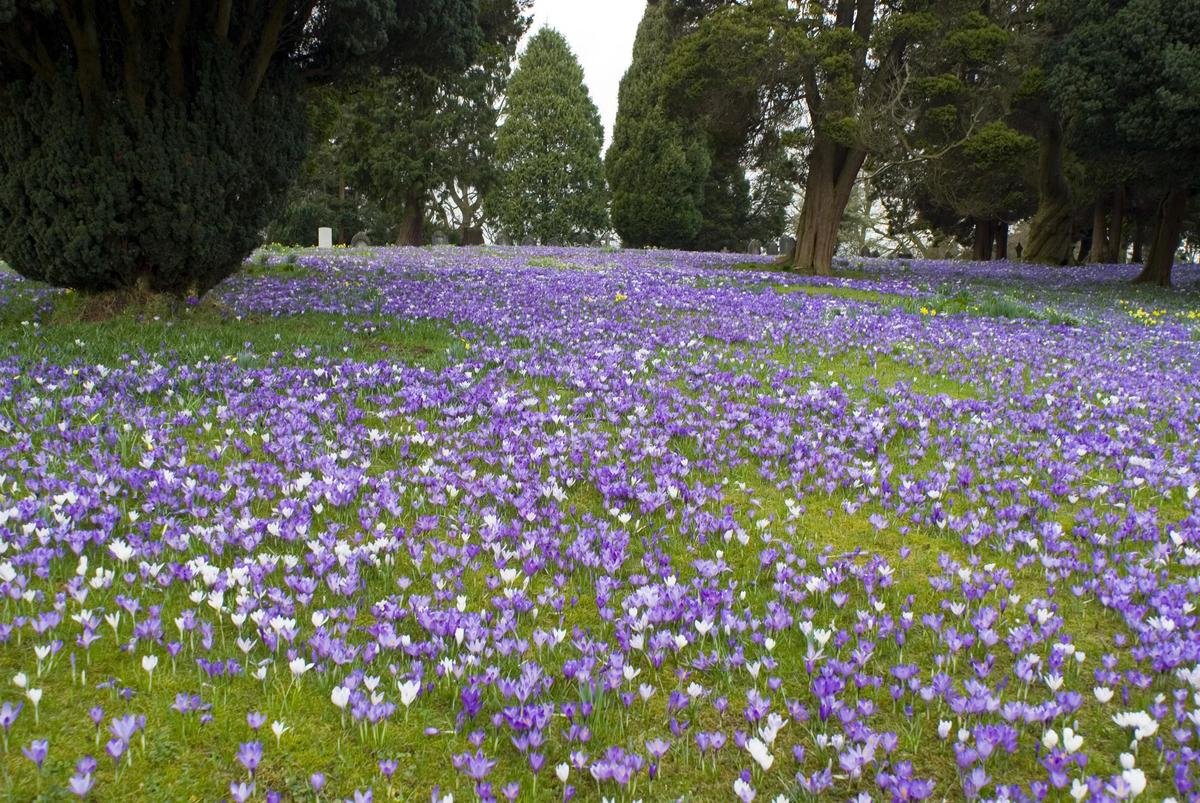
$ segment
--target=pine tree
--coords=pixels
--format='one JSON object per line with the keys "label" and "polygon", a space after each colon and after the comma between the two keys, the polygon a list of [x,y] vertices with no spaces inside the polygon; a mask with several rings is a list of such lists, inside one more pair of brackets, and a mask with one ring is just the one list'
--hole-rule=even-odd
{"label": "pine tree", "polygon": [[683,125],[664,113],[660,76],[675,39],[662,4],[649,3],[634,42],[632,65],[621,81],[618,108],[612,143],[606,155],[607,174],[612,196],[612,218],[614,228],[628,247],[688,248],[693,244],[703,222],[704,187],[710,162],[702,137],[685,131]]}
{"label": "pine tree", "polygon": [[532,240],[542,244],[587,244],[608,228],[607,195],[601,152],[603,132],[599,114],[585,87],[583,71],[563,36],[553,29],[544,28],[530,40],[510,81],[507,98],[507,115],[498,133],[496,154],[501,177],[484,204],[503,233],[517,242]]}

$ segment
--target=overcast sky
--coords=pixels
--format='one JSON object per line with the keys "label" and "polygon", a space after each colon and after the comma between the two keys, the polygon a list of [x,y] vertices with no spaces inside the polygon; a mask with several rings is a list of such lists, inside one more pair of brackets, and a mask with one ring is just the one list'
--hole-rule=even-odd
{"label": "overcast sky", "polygon": [[605,142],[610,141],[613,123],[616,114],[619,82],[630,63],[634,37],[645,7],[645,0],[535,0],[533,7],[534,20],[530,35],[543,26],[553,27],[564,35],[582,65],[590,94],[599,109],[605,129]]}

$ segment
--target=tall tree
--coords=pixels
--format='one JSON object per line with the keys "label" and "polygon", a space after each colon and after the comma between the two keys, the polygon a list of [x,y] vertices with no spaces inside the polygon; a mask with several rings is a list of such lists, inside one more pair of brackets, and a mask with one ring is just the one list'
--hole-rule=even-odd
{"label": "tall tree", "polygon": [[485,201],[504,234],[516,241],[532,240],[544,244],[582,244],[590,242],[608,228],[607,191],[601,154],[603,131],[598,112],[586,89],[583,71],[563,36],[553,29],[543,28],[529,42],[508,85],[506,116],[497,137],[496,158],[500,175],[495,190]]}
{"label": "tall tree", "polygon": [[752,239],[774,239],[783,232],[785,215],[801,173],[794,156],[800,83],[794,59],[797,49],[778,34],[787,27],[791,12],[780,3],[741,4],[727,1],[661,0],[678,38],[663,71],[662,90],[669,114],[689,128],[704,133],[710,164],[701,207],[702,223],[693,247],[704,250],[741,249]]}
{"label": "tall tree", "polygon": [[914,76],[899,99],[909,109],[919,109],[910,126],[900,126],[895,157],[889,160],[886,148],[877,148],[872,160],[880,166],[869,169],[873,183],[889,191],[893,207],[909,205],[919,212],[919,218],[932,228],[970,245],[976,261],[1007,256],[1008,225],[1029,216],[1037,200],[1030,167],[1037,154],[1036,139],[1013,128],[1013,98],[1033,57],[1022,29],[1029,27],[1031,15],[1028,3],[982,3],[980,12],[964,15],[961,25],[948,36],[933,55],[925,57],[925,75]]}
{"label": "tall tree", "polygon": [[10,0],[0,4],[0,251],[12,267],[29,277],[90,292],[136,286],[148,291],[200,294],[237,269],[281,204],[304,156],[304,84],[331,82],[370,62],[389,73],[414,62],[432,68],[465,65],[479,38],[475,0],[218,0],[211,2],[152,0]]}
{"label": "tall tree", "polygon": [[691,247],[703,224],[705,185],[710,160],[703,138],[680,121],[669,116],[664,108],[661,75],[678,35],[661,3],[648,3],[635,40],[631,65],[621,82],[613,139],[606,155],[606,170],[612,197],[612,225],[628,247]]}
{"label": "tall tree", "polygon": [[[988,25],[978,12],[978,0],[916,0],[894,3],[877,0],[825,0],[798,4],[777,0],[674,0],[682,15],[701,18],[696,30],[681,46],[681,54],[691,54],[690,64],[675,85],[702,84],[710,76],[739,90],[728,94],[745,104],[730,103],[716,113],[750,117],[759,132],[771,130],[775,120],[800,118],[805,130],[806,168],[803,172],[803,202],[797,228],[796,249],[788,259],[797,270],[830,273],[840,225],[852,191],[869,156],[892,147],[920,109],[904,101],[910,82],[937,69],[939,48],[961,31]],[[732,69],[715,67],[736,46]]]}
{"label": "tall tree", "polygon": [[[305,218],[304,210],[316,205],[321,193],[335,187],[337,200],[327,196],[326,205],[333,209],[378,210],[389,219],[393,240],[402,245],[421,245],[426,239],[425,223],[442,203],[452,202],[459,213],[460,239],[478,226],[479,196],[493,181],[495,132],[499,105],[517,43],[527,28],[529,0],[482,0],[477,16],[482,38],[470,65],[452,75],[433,74],[414,66],[389,75],[376,71],[363,80],[324,92],[321,107],[333,110],[316,128],[316,145],[306,162],[303,181],[294,190],[285,218]],[[341,199],[348,187],[352,200],[349,204]],[[339,177],[332,185],[327,177]]]}
{"label": "tall tree", "polygon": [[1167,0],[1053,0],[1047,9],[1058,29],[1065,32],[1048,52],[1047,87],[1065,123],[1065,137],[1087,158],[1112,160],[1115,154],[1125,164],[1136,165],[1140,183],[1155,187],[1159,204],[1140,282],[1170,285],[1173,264],[1181,243],[1190,204],[1200,189],[1200,32],[1200,5]]}

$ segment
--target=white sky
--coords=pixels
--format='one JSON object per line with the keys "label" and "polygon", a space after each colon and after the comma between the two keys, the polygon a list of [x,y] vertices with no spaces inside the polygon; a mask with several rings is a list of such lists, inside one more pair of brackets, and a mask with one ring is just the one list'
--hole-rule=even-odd
{"label": "white sky", "polygon": [[617,107],[619,81],[630,64],[634,37],[645,8],[645,0],[535,0],[532,9],[534,19],[530,35],[543,26],[553,27],[564,35],[582,65],[589,93],[599,109],[605,129],[605,143],[610,140]]}

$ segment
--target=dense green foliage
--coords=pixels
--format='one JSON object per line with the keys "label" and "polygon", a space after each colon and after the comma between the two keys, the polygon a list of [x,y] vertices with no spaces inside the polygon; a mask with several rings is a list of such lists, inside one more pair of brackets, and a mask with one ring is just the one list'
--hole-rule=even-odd
{"label": "dense green foliage", "polygon": [[992,4],[992,15],[968,14],[927,63],[925,74],[910,82],[904,101],[920,111],[903,135],[910,156],[882,164],[875,176],[875,184],[886,193],[888,207],[896,218],[914,214],[919,223],[971,246],[976,259],[1006,256],[1008,227],[1033,213],[1037,201],[1035,175],[1038,147],[1036,139],[1015,127],[1014,100],[1033,58],[1025,32],[1032,17],[1020,4]]}
{"label": "dense green foliage", "polygon": [[603,131],[598,112],[587,91],[581,67],[561,34],[546,27],[531,39],[508,86],[506,117],[497,137],[496,158],[501,174],[495,190],[484,202],[503,234],[516,242],[569,245],[591,242],[608,228],[607,191],[601,154]]}
{"label": "dense green foliage", "polygon": [[675,106],[703,108],[718,148],[738,149],[750,161],[781,152],[802,154],[806,169],[792,173],[793,186],[803,185],[803,204],[797,228],[796,251],[788,258],[798,268],[825,273],[830,270],[840,223],[863,167],[869,161],[912,160],[921,147],[908,139],[917,121],[933,110],[931,101],[913,90],[924,81],[946,73],[946,52],[956,53],[958,62],[981,62],[994,47],[997,31],[978,10],[980,3],[963,0],[903,3],[833,1],[793,4],[778,0],[673,0],[671,15],[692,29],[678,47],[669,70]]}
{"label": "dense green foliage", "polygon": [[1142,280],[1168,284],[1175,255],[1181,243],[1189,205],[1200,190],[1200,40],[1200,5],[1167,0],[1073,1],[1054,0],[1048,4],[1049,19],[1060,34],[1048,52],[1046,83],[1056,108],[1061,115],[1069,148],[1096,167],[1094,173],[1111,174],[1114,163],[1126,169],[1119,178],[1141,184],[1154,199],[1155,219]]}
{"label": "dense green foliage", "polygon": [[702,137],[665,113],[660,76],[676,39],[661,3],[649,3],[638,31],[630,68],[621,81],[618,110],[612,142],[606,155],[606,170],[612,197],[611,215],[614,228],[628,247],[654,246],[676,248],[691,247],[704,222],[702,211],[710,158]]}
{"label": "dense green foliage", "polygon": [[496,180],[494,153],[498,111],[518,41],[528,27],[528,0],[483,0],[477,16],[483,39],[470,66],[448,75],[431,74],[415,66],[389,76],[378,72],[352,84],[326,89],[310,107],[314,146],[284,212],[271,229],[271,240],[296,244],[313,244],[317,224],[334,227],[335,242],[349,243],[360,232],[372,243],[393,242],[416,245],[429,241],[430,224],[446,229],[454,213],[460,242],[480,227],[480,201]]}
{"label": "dense green foliage", "polygon": [[429,68],[464,64],[479,42],[475,0],[373,0],[181,3],[119,0],[44,2],[0,2],[0,257],[26,276],[90,292],[131,287],[177,294],[201,294],[238,268],[278,209],[304,155],[304,84],[336,81],[370,63],[388,73],[415,62]]}

